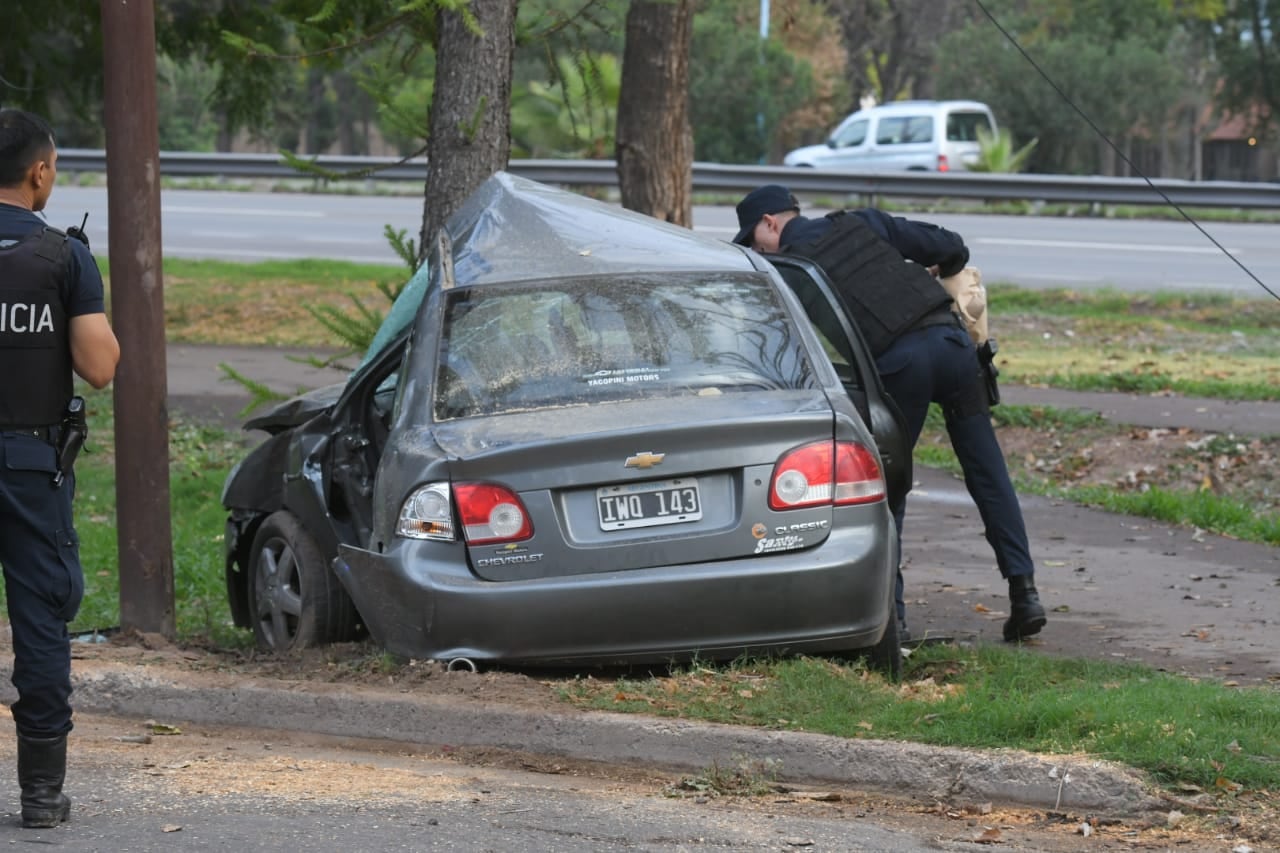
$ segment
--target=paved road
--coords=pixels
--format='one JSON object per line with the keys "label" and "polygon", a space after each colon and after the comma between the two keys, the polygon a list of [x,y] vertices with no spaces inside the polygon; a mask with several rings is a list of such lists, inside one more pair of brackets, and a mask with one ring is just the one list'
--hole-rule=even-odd
{"label": "paved road", "polygon": [[[1220,247],[1186,221],[1143,221],[941,214],[927,217],[964,235],[988,282],[1015,282],[1028,287],[1060,286],[1087,289],[1109,286],[1132,291],[1175,290],[1223,293],[1262,298],[1267,295],[1235,262],[1243,263],[1274,291],[1280,292],[1280,245],[1274,239],[1274,224],[1203,223]],[[398,264],[383,236],[384,223],[414,234],[422,223],[421,197],[357,196],[168,190],[162,193],[162,237],[165,256],[247,260],[329,257],[368,263]],[[87,231],[95,248],[106,253],[108,219],[105,187],[58,187],[46,211],[50,222],[61,227],[79,223],[85,211],[90,213]],[[727,240],[737,231],[732,207],[699,206],[694,209],[695,230]],[[821,214],[822,208],[806,209],[806,213]]]}
{"label": "paved road", "polygon": [[[17,786],[9,773],[0,778],[0,844],[46,846],[68,851],[315,851],[527,851],[531,853],[575,853],[665,851],[823,851],[909,853],[965,848],[994,827],[1003,851],[1078,851],[1079,839],[1064,823],[1005,809],[982,816],[977,799],[959,796],[949,814],[928,809],[933,802],[873,795],[849,784],[798,787],[755,798],[703,796],[678,784],[703,774],[597,763],[525,753],[432,746],[420,743],[223,725],[164,716],[180,732],[136,742],[149,729],[141,719],[79,713],[71,740],[67,791],[74,801],[72,821],[52,830],[23,830],[16,823]],[[1111,838],[1141,841],[1128,826],[1109,826],[1098,831]],[[0,764],[13,764],[12,736],[0,740]]]}

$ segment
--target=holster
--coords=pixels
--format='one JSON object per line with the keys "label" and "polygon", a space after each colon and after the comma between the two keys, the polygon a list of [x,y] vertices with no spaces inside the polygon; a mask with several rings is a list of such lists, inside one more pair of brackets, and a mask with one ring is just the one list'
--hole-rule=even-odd
{"label": "holster", "polygon": [[88,433],[84,399],[78,395],[70,400],[64,413],[56,447],[57,459],[57,469],[52,482],[55,488],[60,486],[66,475],[70,471],[87,438]]}
{"label": "holster", "polygon": [[976,348],[989,407],[994,407],[1000,403],[1000,394],[998,384],[999,371],[993,360],[998,350],[998,345],[995,339],[989,338]]}

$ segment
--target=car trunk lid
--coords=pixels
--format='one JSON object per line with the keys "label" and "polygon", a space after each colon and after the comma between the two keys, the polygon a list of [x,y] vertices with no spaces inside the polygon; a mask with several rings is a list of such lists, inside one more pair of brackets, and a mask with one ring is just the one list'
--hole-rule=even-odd
{"label": "car trunk lid", "polygon": [[723,559],[810,547],[826,539],[832,519],[831,505],[779,511],[771,509],[767,499],[774,465],[787,451],[808,443],[833,440],[833,411],[822,391],[807,390],[721,394],[580,407],[563,407],[438,424],[435,438],[451,456],[450,477],[455,482],[493,482],[517,493],[533,524],[532,536],[520,542],[491,543],[468,548],[473,569],[485,579],[504,580],[617,571]]}

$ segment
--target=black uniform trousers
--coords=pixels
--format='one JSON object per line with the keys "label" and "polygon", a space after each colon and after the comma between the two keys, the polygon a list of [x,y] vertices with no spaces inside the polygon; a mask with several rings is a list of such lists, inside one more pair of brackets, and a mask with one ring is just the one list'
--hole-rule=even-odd
{"label": "black uniform trousers", "polygon": [[51,484],[56,470],[56,452],[52,443],[31,433],[0,432],[0,565],[3,571],[14,653],[13,682],[19,698],[10,708],[19,734],[31,737],[52,737],[65,734],[72,728],[69,637],[67,625],[76,615],[85,589],[72,513],[74,474],[69,472],[58,488]]}
{"label": "black uniform trousers", "polygon": [[[977,354],[969,333],[957,324],[937,325],[909,332],[896,339],[875,361],[884,385],[905,416],[912,448],[918,440],[931,402],[941,405],[951,443],[963,471],[965,483],[985,526],[985,536],[995,554],[1002,577],[1030,575],[1034,572],[1023,516],[991,420]],[[896,583],[897,618],[905,619],[903,579],[899,570]],[[892,509],[901,542],[906,496]]]}

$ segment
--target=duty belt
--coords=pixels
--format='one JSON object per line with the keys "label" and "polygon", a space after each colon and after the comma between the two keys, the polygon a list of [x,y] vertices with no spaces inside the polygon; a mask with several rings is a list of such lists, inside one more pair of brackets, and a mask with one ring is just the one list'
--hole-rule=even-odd
{"label": "duty belt", "polygon": [[61,427],[59,423],[52,425],[39,425],[35,426],[23,425],[0,425],[0,433],[11,433],[34,437],[52,444],[57,444]]}

